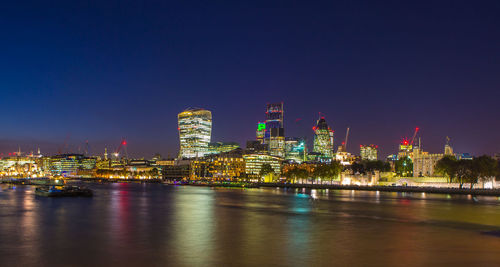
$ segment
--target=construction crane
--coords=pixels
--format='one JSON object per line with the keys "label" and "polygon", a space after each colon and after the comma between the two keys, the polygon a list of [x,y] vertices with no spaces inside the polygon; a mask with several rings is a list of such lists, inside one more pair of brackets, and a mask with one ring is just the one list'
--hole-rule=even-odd
{"label": "construction crane", "polygon": [[347,127],[346,134],[346,136],[344,142],[342,143],[343,149],[344,152],[348,152],[347,151],[346,149],[348,140],[350,127]]}
{"label": "construction crane", "polygon": [[418,131],[419,131],[419,127],[417,127],[416,126],[415,131],[411,140],[410,145],[411,146],[412,146],[414,142]]}
{"label": "construction crane", "polygon": [[85,147],[84,154],[85,156],[89,156],[90,152],[90,147],[89,142],[87,139],[85,142]]}
{"label": "construction crane", "polygon": [[64,152],[67,153],[68,147],[68,141],[70,137],[70,133],[67,133],[66,137],[63,144],[58,149],[58,154],[62,154],[64,148]]}
{"label": "construction crane", "polygon": [[118,158],[120,152],[123,147],[123,151],[124,149],[126,159],[128,159],[127,146],[127,141],[124,139],[123,138],[119,146],[113,155],[117,158]]}

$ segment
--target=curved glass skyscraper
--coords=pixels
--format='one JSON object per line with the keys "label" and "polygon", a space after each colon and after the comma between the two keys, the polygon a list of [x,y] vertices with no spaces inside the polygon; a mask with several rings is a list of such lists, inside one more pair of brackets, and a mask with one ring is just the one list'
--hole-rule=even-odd
{"label": "curved glass skyscraper", "polygon": [[212,116],[210,111],[198,108],[190,108],[178,114],[178,126],[180,141],[180,145],[179,158],[189,158],[202,157],[208,154],[208,145],[210,142],[211,138]]}
{"label": "curved glass skyscraper", "polygon": [[313,151],[316,152],[321,153],[323,157],[331,159],[333,156],[333,141],[334,143],[333,135],[334,131],[328,126],[324,117],[320,117],[320,118],[317,122],[317,126],[313,127],[314,135],[314,146]]}

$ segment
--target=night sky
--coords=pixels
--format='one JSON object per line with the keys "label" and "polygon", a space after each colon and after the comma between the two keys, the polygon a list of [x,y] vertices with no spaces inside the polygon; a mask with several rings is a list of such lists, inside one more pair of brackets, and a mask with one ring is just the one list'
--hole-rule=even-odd
{"label": "night sky", "polygon": [[0,152],[7,153],[20,147],[24,151],[34,150],[39,146],[46,155],[56,153],[68,139],[67,151],[75,152],[88,139],[93,154],[115,150],[123,137],[127,139],[129,156],[151,158],[157,151],[165,157],[178,155],[177,114],[188,107],[202,107],[212,111],[213,119],[212,141],[235,141],[244,146],[246,140],[255,139],[256,122],[264,120],[266,103],[284,101],[286,136],[306,136],[312,145],[312,127],[321,111],[335,132],[335,148],[344,139],[346,127],[352,128],[347,151],[359,154],[359,144],[378,144],[382,156],[397,152],[397,145],[403,137],[411,137],[415,127],[419,127],[424,150],[441,154],[447,135],[457,153],[469,152],[475,155],[500,153],[500,1],[456,1],[246,1],[173,1],[51,1],[3,3],[0,13],[1,40],[0,81],[2,114],[0,118]]}

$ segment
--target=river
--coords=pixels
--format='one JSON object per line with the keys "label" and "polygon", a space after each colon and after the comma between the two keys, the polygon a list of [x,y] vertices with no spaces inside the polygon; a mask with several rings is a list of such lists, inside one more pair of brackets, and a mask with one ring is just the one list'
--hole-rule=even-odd
{"label": "river", "polygon": [[0,266],[252,266],[467,266],[500,266],[500,199],[495,197],[456,196],[419,193],[403,193],[337,190],[316,190],[267,188],[257,189],[237,189],[151,184],[118,183],[114,184],[90,184],[95,194],[93,198],[47,198],[34,196],[34,187],[0,185]]}

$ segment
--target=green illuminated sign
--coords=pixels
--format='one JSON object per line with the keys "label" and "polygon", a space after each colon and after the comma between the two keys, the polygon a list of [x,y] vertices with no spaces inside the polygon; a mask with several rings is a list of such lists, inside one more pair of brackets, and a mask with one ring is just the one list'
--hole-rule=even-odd
{"label": "green illuminated sign", "polygon": [[256,130],[261,131],[266,129],[266,124],[264,123],[258,123],[258,129]]}

